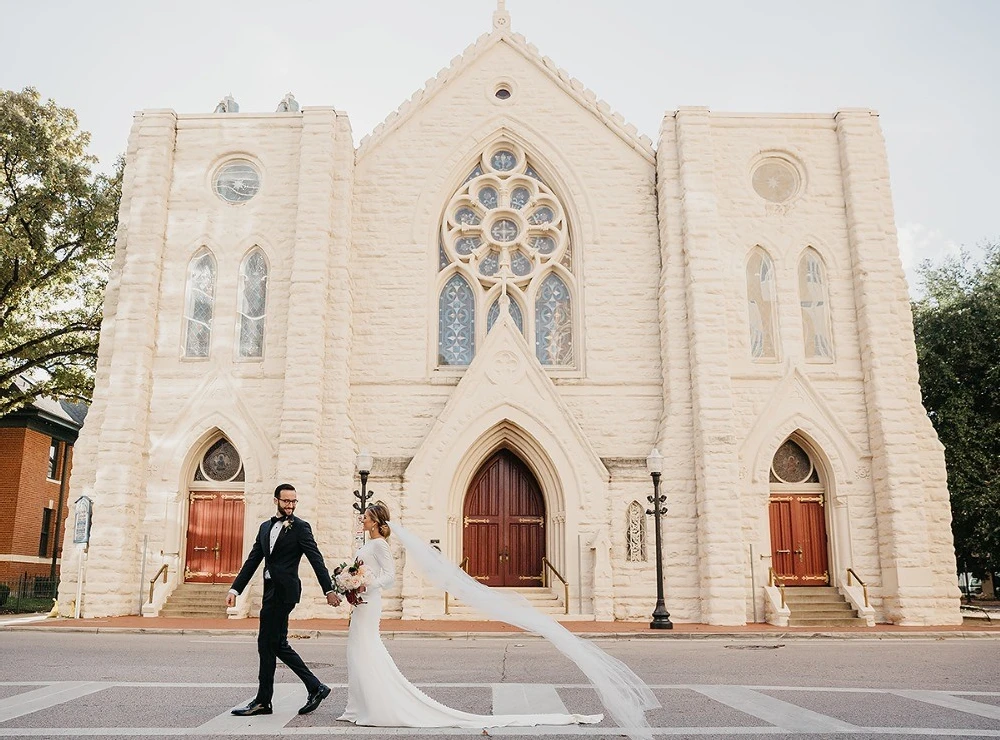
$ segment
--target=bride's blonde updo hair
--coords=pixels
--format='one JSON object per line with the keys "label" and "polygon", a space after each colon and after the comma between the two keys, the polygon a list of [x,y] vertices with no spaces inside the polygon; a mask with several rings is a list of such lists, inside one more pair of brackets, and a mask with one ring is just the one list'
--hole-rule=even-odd
{"label": "bride's blonde updo hair", "polygon": [[391,530],[388,523],[390,520],[390,513],[387,505],[381,501],[377,501],[367,506],[366,511],[376,523],[380,536],[387,538],[390,536]]}

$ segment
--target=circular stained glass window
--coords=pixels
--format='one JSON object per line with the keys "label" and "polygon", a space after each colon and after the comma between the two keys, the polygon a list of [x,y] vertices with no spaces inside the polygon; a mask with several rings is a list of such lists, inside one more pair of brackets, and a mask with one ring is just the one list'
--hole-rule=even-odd
{"label": "circular stained glass window", "polygon": [[205,476],[209,480],[222,482],[232,480],[240,471],[242,466],[239,454],[230,442],[224,438],[213,444],[203,457],[201,468]]}
{"label": "circular stained glass window", "polygon": [[515,240],[520,232],[517,225],[512,219],[500,219],[493,224],[490,230],[491,236],[498,242],[510,242]]}
{"label": "circular stained glass window", "polygon": [[801,181],[798,171],[794,166],[785,160],[776,157],[772,157],[762,161],[752,172],[752,186],[754,190],[761,198],[774,203],[781,203],[789,200],[798,193]]}
{"label": "circular stained glass window", "polygon": [[225,201],[231,203],[241,203],[249,201],[257,194],[260,188],[260,175],[257,169],[251,162],[244,160],[234,160],[222,166],[215,176],[214,185],[216,194]]}
{"label": "circular stained glass window", "polygon": [[540,254],[550,254],[555,250],[556,244],[555,240],[552,237],[544,236],[534,238],[532,245]]}
{"label": "circular stained glass window", "polygon": [[772,475],[778,482],[791,483],[797,483],[808,482],[814,479],[812,462],[808,454],[794,440],[787,440],[777,451],[772,462]]}
{"label": "circular stained glass window", "polygon": [[490,160],[491,167],[500,172],[506,172],[514,169],[517,163],[517,158],[513,153],[507,150],[499,150],[493,154]]}
{"label": "circular stained glass window", "polygon": [[479,224],[481,220],[478,214],[473,209],[466,207],[457,209],[455,216],[457,223],[464,225],[475,225]]}
{"label": "circular stained glass window", "polygon": [[497,190],[492,187],[485,187],[479,191],[478,198],[481,204],[489,209],[493,209],[497,208],[499,200],[499,195]]}
{"label": "circular stained glass window", "polygon": [[552,209],[546,206],[542,206],[535,210],[528,219],[528,222],[533,225],[538,225],[552,222],[554,218],[554,213]]}
{"label": "circular stained glass window", "polygon": [[461,237],[455,241],[455,250],[461,255],[469,255],[484,242],[478,237]]}

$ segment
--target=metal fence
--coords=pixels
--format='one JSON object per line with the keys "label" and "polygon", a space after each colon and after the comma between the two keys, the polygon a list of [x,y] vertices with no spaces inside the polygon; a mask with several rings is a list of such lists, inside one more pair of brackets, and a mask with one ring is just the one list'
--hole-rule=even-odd
{"label": "metal fence", "polygon": [[51,609],[53,601],[57,594],[58,580],[45,576],[33,576],[23,573],[18,579],[0,581],[0,613],[29,613],[47,611]]}

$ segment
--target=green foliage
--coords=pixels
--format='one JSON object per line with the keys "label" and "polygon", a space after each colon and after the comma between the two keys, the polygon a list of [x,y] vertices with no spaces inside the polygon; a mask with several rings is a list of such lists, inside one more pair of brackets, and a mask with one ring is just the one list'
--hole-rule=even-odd
{"label": "green foliage", "polygon": [[978,575],[1000,571],[1000,243],[985,244],[985,259],[975,264],[966,252],[937,264],[926,262],[919,269],[927,295],[913,305],[918,359],[924,405],[945,448],[959,570],[969,569]]}
{"label": "green foliage", "polygon": [[121,160],[110,177],[92,172],[97,159],[87,153],[89,134],[79,130],[74,111],[43,100],[35,89],[27,88],[19,92],[0,90],[0,311],[0,416],[16,410],[43,396],[89,401],[92,394],[104,290],[114,252],[121,187]]}

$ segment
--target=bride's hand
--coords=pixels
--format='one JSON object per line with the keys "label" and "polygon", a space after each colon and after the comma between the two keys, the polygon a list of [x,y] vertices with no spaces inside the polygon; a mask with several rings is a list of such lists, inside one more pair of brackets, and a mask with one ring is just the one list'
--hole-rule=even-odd
{"label": "bride's hand", "polygon": [[360,593],[365,592],[366,590],[366,586],[364,585],[362,585],[356,590]]}

